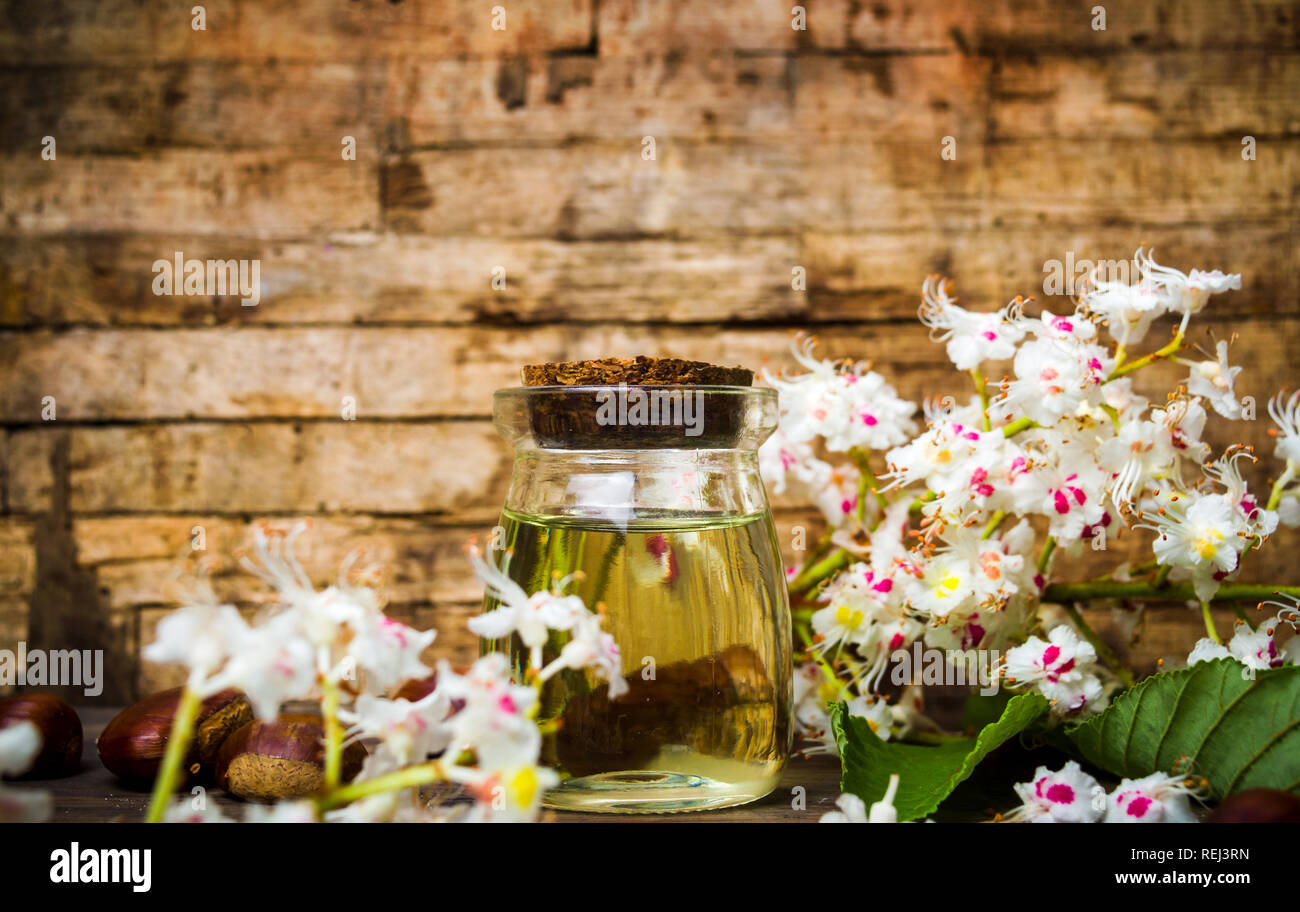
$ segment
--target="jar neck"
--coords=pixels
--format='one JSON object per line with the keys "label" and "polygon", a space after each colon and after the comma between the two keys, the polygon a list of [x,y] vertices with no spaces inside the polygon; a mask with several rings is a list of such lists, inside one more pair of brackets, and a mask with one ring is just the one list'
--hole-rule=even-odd
{"label": "jar neck", "polygon": [[742,449],[566,450],[528,448],[517,451],[505,509],[524,515],[585,519],[622,525],[675,516],[714,516],[721,518],[765,513],[769,507],[754,451]]}

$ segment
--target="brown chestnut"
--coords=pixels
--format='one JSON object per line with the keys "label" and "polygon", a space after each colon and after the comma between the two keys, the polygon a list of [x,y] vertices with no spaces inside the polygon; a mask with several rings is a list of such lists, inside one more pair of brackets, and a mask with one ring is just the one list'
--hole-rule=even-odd
{"label": "brown chestnut", "polygon": [[[240,798],[261,801],[302,798],[319,792],[324,784],[324,727],[322,716],[307,714],[282,714],[274,719],[253,721],[232,734],[220,748],[216,766],[216,784]],[[360,770],[367,752],[360,743],[354,742],[344,749],[342,757],[343,781],[350,781]]]}
{"label": "brown chestnut", "polygon": [[[97,750],[104,766],[127,783],[142,786],[151,784],[157,773],[166,748],[181,695],[182,688],[174,688],[147,697],[125,709],[110,721],[97,740]],[[193,739],[185,765],[191,773],[210,773],[221,745],[232,732],[253,718],[252,708],[245,696],[234,690],[223,690],[203,700],[195,721]]]}
{"label": "brown chestnut", "polygon": [[79,770],[83,746],[83,730],[81,720],[73,707],[59,697],[49,694],[31,694],[11,697],[0,701],[0,729],[25,721],[33,722],[42,735],[42,745],[29,770],[16,778],[29,779],[57,778],[73,774]]}
{"label": "brown chestnut", "polygon": [[417,702],[427,696],[435,690],[437,685],[437,672],[435,671],[425,678],[409,679],[399,687],[393,695],[393,699],[404,699],[410,702]]}
{"label": "brown chestnut", "polygon": [[1253,788],[1231,795],[1218,805],[1205,821],[1211,823],[1300,823],[1300,796],[1288,792],[1265,788]]}

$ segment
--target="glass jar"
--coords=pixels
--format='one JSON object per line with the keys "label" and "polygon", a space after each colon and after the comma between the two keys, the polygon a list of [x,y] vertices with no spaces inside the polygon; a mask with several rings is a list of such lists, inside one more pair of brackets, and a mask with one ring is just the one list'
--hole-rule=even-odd
{"label": "glass jar", "polygon": [[[757,463],[757,449],[777,425],[777,392],[747,387],[618,387],[522,387],[495,393],[495,426],[516,450],[515,464],[496,544],[510,553],[505,571],[529,593],[549,588],[556,579],[577,573],[565,594],[577,594],[593,610],[600,610],[619,647],[627,692],[611,700],[606,683],[590,671],[561,671],[542,685],[539,719],[547,723],[541,759],[563,779],[543,802],[552,808],[615,812],[673,812],[732,806],[758,799],[774,789],[791,750],[792,622],[776,534]],[[484,645],[508,653],[521,680],[529,657],[517,639]],[[542,662],[556,657],[569,635],[553,632]]]}

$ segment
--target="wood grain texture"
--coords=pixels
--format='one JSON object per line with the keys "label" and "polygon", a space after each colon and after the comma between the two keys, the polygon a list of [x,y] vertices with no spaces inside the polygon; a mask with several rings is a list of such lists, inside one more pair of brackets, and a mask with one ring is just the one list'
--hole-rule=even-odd
{"label": "wood grain texture", "polygon": [[[1243,272],[1244,290],[1216,300],[1203,319],[1247,367],[1239,384],[1258,401],[1300,381],[1292,355],[1300,340],[1300,260],[1296,255],[1300,170],[1300,4],[1292,0],[1170,0],[1107,6],[1105,30],[1094,28],[1093,5],[1057,0],[822,0],[806,5],[806,30],[792,28],[791,5],[757,0],[510,0],[504,30],[492,29],[492,4],[466,0],[235,0],[207,5],[207,30],[192,29],[189,7],[155,0],[0,2],[0,559],[0,641],[104,646],[125,699],[173,680],[137,658],[169,600],[168,582],[201,525],[211,554],[227,557],[216,586],[249,613],[267,599],[228,559],[256,522],[314,517],[309,566],[322,582],[345,550],[360,545],[386,566],[394,614],[441,632],[429,655],[464,662],[477,650],[463,623],[479,602],[459,549],[497,520],[511,457],[488,423],[491,390],[515,383],[521,363],[643,353],[748,365],[786,364],[790,331],[815,327],[829,355],[870,359],[908,398],[969,392],[915,319],[920,282],[933,271],[953,276],[964,305],[988,310],[1021,293],[1058,312],[1069,303],[1043,293],[1050,260],[1126,258],[1144,240],[1164,263]],[[257,307],[228,294],[154,295],[154,263],[180,251],[188,258],[257,260],[262,282]],[[1144,668],[1198,636],[1198,618],[1168,606],[1150,610],[1133,660]],[[1296,537],[1287,531],[1242,572],[1255,580],[1286,573]],[[1210,425],[1216,446],[1242,438],[1271,454],[1264,421]],[[776,499],[783,543],[796,525],[821,528],[806,507]],[[1147,390],[1158,398],[1186,375],[1183,367],[1153,370]],[[1138,546],[1132,535],[1089,564],[1107,568]],[[54,161],[40,157],[44,136],[58,143]],[[354,397],[357,421],[343,421],[344,397]],[[1265,460],[1250,475],[1256,487],[1272,472]],[[54,397],[57,421],[43,420],[44,397]],[[343,159],[343,138],[356,140],[356,160]],[[1098,613],[1117,646],[1128,638]]]}

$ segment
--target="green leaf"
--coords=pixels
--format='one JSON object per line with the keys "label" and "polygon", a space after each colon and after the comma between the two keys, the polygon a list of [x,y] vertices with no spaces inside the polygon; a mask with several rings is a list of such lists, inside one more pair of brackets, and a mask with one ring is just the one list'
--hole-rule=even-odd
{"label": "green leaf", "polygon": [[849,716],[844,703],[831,706],[831,719],[842,762],[841,790],[855,794],[869,805],[883,797],[892,773],[900,773],[899,788],[894,802],[900,820],[918,819],[931,814],[989,753],[1024,730],[1048,710],[1049,702],[1036,692],[1016,696],[1009,700],[998,719],[984,727],[976,737],[954,739],[936,747],[884,741],[876,736],[865,718]]}
{"label": "green leaf", "polygon": [[999,689],[997,693],[989,695],[973,694],[967,698],[960,724],[963,731],[972,732],[979,730],[999,719],[1013,695],[1005,689]]}
{"label": "green leaf", "polygon": [[1267,787],[1300,793],[1300,665],[1254,672],[1253,679],[1244,665],[1231,658],[1193,664],[1188,668],[1153,675],[1121,694],[1104,712],[1066,730],[1066,735],[1086,760],[1117,775],[1135,779],[1158,771],[1170,773],[1190,760],[1189,772],[1208,779],[1215,799],[1252,787]]}

